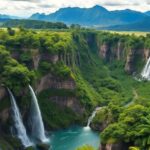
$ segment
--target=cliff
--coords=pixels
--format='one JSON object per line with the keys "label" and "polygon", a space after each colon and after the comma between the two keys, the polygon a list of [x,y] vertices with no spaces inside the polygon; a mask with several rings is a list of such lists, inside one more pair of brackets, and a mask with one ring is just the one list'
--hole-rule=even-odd
{"label": "cliff", "polygon": [[[149,56],[149,47],[147,47],[142,43],[139,45],[136,44],[141,40],[139,37],[132,37],[123,35],[113,34],[102,32],[84,31],[60,32],[48,31],[50,32],[43,31],[39,32],[26,30],[16,32],[14,36],[9,35],[5,30],[0,34],[0,38],[3,48],[0,47],[3,54],[4,61],[0,61],[1,68],[0,69],[0,75],[1,79],[0,83],[10,88],[15,95],[25,123],[26,122],[30,105],[30,101],[31,97],[29,93],[28,84],[32,85],[37,94],[43,118],[46,128],[52,130],[60,128],[67,127],[72,124],[85,124],[90,113],[97,106],[108,105],[111,101],[115,101],[116,99],[120,99],[125,103],[130,99],[125,93],[126,87],[122,85],[120,79],[114,77],[115,71],[122,71],[125,75],[129,74],[138,73]],[[8,94],[5,88],[1,86],[0,89],[0,134],[11,135],[10,128],[13,124],[11,117],[10,108],[11,108]],[[102,127],[97,125],[98,130],[103,130],[112,121],[112,117],[108,117],[110,120],[106,123],[102,123]],[[6,36],[6,38],[2,38],[2,34]]]}

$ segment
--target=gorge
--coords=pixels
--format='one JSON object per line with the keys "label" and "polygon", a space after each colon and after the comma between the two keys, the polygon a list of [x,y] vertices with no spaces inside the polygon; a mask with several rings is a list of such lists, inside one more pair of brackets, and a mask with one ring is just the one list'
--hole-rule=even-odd
{"label": "gorge", "polygon": [[[149,70],[149,66],[150,46],[149,44],[150,38],[149,34],[142,36],[113,33],[84,29],[74,29],[65,31],[38,31],[19,28],[15,30],[13,35],[7,30],[1,30],[0,35],[0,127],[0,149],[18,150],[22,148],[22,143],[25,147],[33,143],[47,143],[47,137],[50,137],[50,146],[55,150],[69,150],[74,149],[85,144],[89,144],[97,148],[101,144],[102,149],[107,150],[108,145],[113,150],[113,147],[119,144],[128,148],[133,146],[142,148],[147,150],[149,148],[148,139],[149,132],[148,128],[149,122],[149,90],[150,84],[146,80],[139,82],[135,80],[132,75],[141,76],[141,71],[146,70],[145,75]],[[7,91],[3,86],[3,84],[13,92],[9,92],[11,100],[14,104],[17,111],[19,123],[22,122],[23,138],[30,140],[28,145],[22,138],[17,139],[11,135],[10,128],[14,124],[10,109],[11,105]],[[41,150],[44,150],[44,145],[39,145]],[[141,141],[146,141],[144,145],[140,143]],[[147,62],[146,69],[142,70]],[[90,130],[89,126],[96,131]],[[139,95],[135,97],[135,92]],[[12,94],[15,94],[15,100]],[[140,132],[140,142],[139,141],[139,134]],[[130,105],[126,105],[133,101]],[[52,131],[47,133],[44,131]],[[16,101],[17,105],[14,103]]]}
{"label": "gorge", "polygon": [[[45,136],[45,132],[41,114],[37,99],[35,94],[31,86],[29,84],[29,88],[32,96],[31,111],[29,118],[31,118],[30,120],[32,125],[31,126],[31,131],[30,139],[27,134],[26,128],[23,123],[19,110],[17,106],[16,101],[11,91],[8,88],[8,91],[10,95],[12,108],[13,112],[12,116],[14,121],[14,125],[17,132],[15,136],[20,139],[22,143],[25,148],[31,147],[36,145],[36,140],[40,140],[40,142],[49,144],[49,139]],[[75,149],[87,143],[92,145],[96,148],[100,147],[99,146],[99,140],[98,133],[93,133],[95,132],[90,129],[90,125],[92,121],[95,116],[97,111],[101,109],[97,107],[93,112],[91,116],[89,117],[88,122],[86,127],[83,127],[75,126],[71,128],[64,130],[57,131],[52,133],[52,135],[50,137],[50,146],[52,150],[58,150]],[[74,139],[76,139],[76,142],[74,142]],[[71,141],[68,139],[72,139]],[[81,139],[82,137],[82,141]]]}

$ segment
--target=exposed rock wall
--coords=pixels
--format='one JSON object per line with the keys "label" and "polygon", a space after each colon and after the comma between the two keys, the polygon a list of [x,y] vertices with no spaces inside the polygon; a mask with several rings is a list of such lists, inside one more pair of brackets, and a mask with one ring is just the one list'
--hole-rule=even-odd
{"label": "exposed rock wall", "polygon": [[99,54],[102,59],[109,63],[115,60],[122,61],[126,64],[124,64],[124,69],[128,74],[132,74],[137,71],[138,66],[137,65],[137,64],[139,61],[142,62],[146,61],[149,58],[150,54],[150,50],[143,47],[143,49],[125,48],[125,43],[119,42],[112,46],[109,45],[104,42],[103,44],[99,44]]}
{"label": "exposed rock wall", "polygon": [[67,89],[71,90],[75,89],[75,81],[72,79],[62,80],[57,78],[50,74],[48,74],[46,75],[39,80],[36,86],[36,89],[38,90],[36,90],[38,93],[42,91],[50,88],[61,89]]}
{"label": "exposed rock wall", "polygon": [[0,102],[6,95],[6,91],[4,87],[0,87]]}
{"label": "exposed rock wall", "polygon": [[57,104],[62,107],[67,107],[72,109],[75,113],[79,114],[83,114],[84,110],[84,109],[79,102],[79,100],[75,97],[70,97],[64,96],[66,97],[58,96],[53,96],[55,97],[51,97],[50,100],[51,100]]}
{"label": "exposed rock wall", "polygon": [[[36,85],[36,92],[39,93],[45,90],[50,89],[54,89],[58,90],[60,89],[71,90],[75,90],[76,86],[75,81],[72,79],[71,78],[66,80],[61,80],[55,77],[50,74],[48,74],[46,75],[40,79],[40,80]],[[84,112],[84,109],[79,102],[79,100],[74,96],[59,96],[55,95],[57,96],[53,96],[48,99],[54,102],[60,106],[62,107],[66,107],[70,108],[75,112],[81,114]]]}
{"label": "exposed rock wall", "polygon": [[5,126],[9,118],[10,114],[10,107],[9,106],[5,106],[5,104],[3,107],[3,104],[8,102],[5,101],[7,100],[6,97],[8,96],[6,91],[4,87],[0,87],[0,104],[1,102],[0,111],[0,133],[2,134],[4,132],[5,128]]}

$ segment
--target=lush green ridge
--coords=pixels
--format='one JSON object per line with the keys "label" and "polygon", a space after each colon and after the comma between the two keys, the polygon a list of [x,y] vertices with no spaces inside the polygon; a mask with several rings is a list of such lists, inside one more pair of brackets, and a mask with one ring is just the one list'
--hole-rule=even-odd
{"label": "lush green ridge", "polygon": [[67,25],[66,25],[63,23],[59,22],[55,23],[51,22],[40,21],[34,20],[9,20],[5,22],[2,24],[2,27],[20,27],[32,29],[66,29],[68,28]]}

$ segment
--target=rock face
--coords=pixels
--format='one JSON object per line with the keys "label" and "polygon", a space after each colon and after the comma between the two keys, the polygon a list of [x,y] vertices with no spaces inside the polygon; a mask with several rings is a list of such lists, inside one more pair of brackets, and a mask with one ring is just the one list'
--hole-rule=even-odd
{"label": "rock face", "polygon": [[132,50],[130,48],[129,53],[128,55],[127,55],[125,67],[125,71],[130,74],[132,74],[132,73],[134,70],[133,59],[134,61],[134,54]]}
{"label": "rock face", "polygon": [[148,49],[144,49],[144,59],[147,60],[148,60],[148,59],[150,56],[150,50]]}
{"label": "rock face", "polygon": [[107,120],[101,123],[102,124],[97,124],[91,123],[91,128],[94,130],[102,132],[108,125],[109,123]]}
{"label": "rock face", "polygon": [[41,59],[45,61],[51,62],[55,64],[59,59],[58,55],[52,55],[48,53],[44,53],[41,55]]}
{"label": "rock face", "polygon": [[110,45],[106,43],[102,44],[100,44],[99,53],[100,57],[101,57],[107,61],[109,62],[115,60],[121,60],[125,55],[124,50],[125,52],[123,43],[119,42],[118,41],[114,47],[113,47]]}
{"label": "rock face", "polygon": [[4,106],[7,105],[7,104],[6,100],[8,100],[4,98],[8,95],[7,94],[6,91],[4,87],[0,87],[0,98],[1,106],[3,104],[5,105],[2,107],[0,107],[0,133],[2,133],[4,131],[5,127],[4,127],[6,123],[8,120],[9,116],[9,112],[10,110],[8,106]]}
{"label": "rock face", "polygon": [[119,142],[121,143],[113,144],[100,145],[100,150],[128,150],[129,146],[128,144],[123,143]]}
{"label": "rock face", "polygon": [[129,48],[125,48],[125,47],[124,43],[118,42],[113,45],[114,46],[105,43],[101,44],[99,44],[99,53],[100,57],[104,59],[105,61],[110,63],[111,62],[115,60],[120,60],[126,63],[124,65],[124,69],[128,74],[132,74],[137,71],[137,67],[140,67],[137,64],[137,62],[141,62],[145,61],[149,58],[150,54],[150,50],[148,49],[143,48],[145,47],[139,49]]}
{"label": "rock face", "polygon": [[52,75],[50,74],[48,74],[46,75],[40,79],[41,80],[37,83],[36,88],[38,93],[42,91],[50,88],[59,89],[68,89],[72,90],[75,89],[75,81],[72,79],[62,80],[58,79]]}
{"label": "rock face", "polygon": [[62,107],[66,107],[71,108],[74,112],[79,114],[83,114],[84,110],[84,109],[81,105],[76,97],[66,97],[54,96],[56,97],[51,97],[50,100],[51,100],[57,104]]}
{"label": "rock face", "polygon": [[6,91],[4,87],[0,87],[0,102],[6,95]]}
{"label": "rock face", "polygon": [[[75,90],[76,86],[75,81],[72,79],[71,78],[66,80],[57,79],[57,78],[50,74],[48,74],[46,75],[40,79],[41,80],[37,83],[36,88],[37,89],[36,92],[39,93],[45,90],[50,89],[54,89],[58,90],[62,89],[69,90]],[[49,99],[57,104],[62,107],[66,107],[71,108],[74,112],[78,112],[76,113],[82,114],[84,111],[83,107],[81,106],[78,100],[75,96],[59,96],[55,95],[57,96],[53,96],[49,98]]]}
{"label": "rock face", "polygon": [[99,52],[100,56],[104,59],[107,59],[107,55],[108,49],[109,49],[107,44],[104,43],[104,44],[100,46],[100,51]]}
{"label": "rock face", "polygon": [[50,146],[47,144],[38,144],[37,147],[38,150],[49,150]]}
{"label": "rock face", "polygon": [[37,49],[33,50],[32,49],[32,54],[33,66],[36,71],[38,68],[41,57],[40,53],[39,55],[39,50]]}

